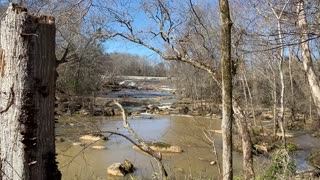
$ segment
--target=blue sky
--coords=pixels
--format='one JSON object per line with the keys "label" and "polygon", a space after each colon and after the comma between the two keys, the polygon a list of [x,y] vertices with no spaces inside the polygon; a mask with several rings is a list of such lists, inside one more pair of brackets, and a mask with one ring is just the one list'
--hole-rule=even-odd
{"label": "blue sky", "polygon": [[135,54],[143,56],[151,56],[155,54],[155,53],[147,48],[144,47],[128,41],[119,39],[118,38],[116,39],[109,40],[104,43],[104,47],[105,51],[109,53],[116,52],[126,53]]}
{"label": "blue sky", "polygon": [[[160,61],[161,61],[161,57],[158,54],[151,50],[138,44],[130,42],[129,41],[119,37],[105,41],[103,45],[106,53],[111,53],[115,52],[126,53],[142,56],[144,56],[151,60]],[[121,1],[116,2],[115,5],[114,9],[116,10],[123,11],[130,9],[130,13],[131,17],[133,20],[132,24],[135,30],[137,31],[146,29],[149,25],[153,23],[149,18],[147,18],[143,10],[141,9],[139,0],[136,0],[132,1],[127,1],[128,3],[124,5],[120,3]],[[150,44],[160,49],[162,48],[162,44],[161,44],[155,39],[146,38],[145,40]],[[126,33],[126,28],[124,28],[118,24],[114,23],[116,24],[111,25],[113,30],[118,31],[125,31]]]}
{"label": "blue sky", "polygon": [[104,46],[105,52],[110,53],[118,52],[123,53],[127,53],[142,56],[144,56],[151,60],[155,60],[153,61],[158,62],[162,61],[162,59],[158,54],[151,50],[140,45],[124,40],[119,39],[117,38],[118,39],[109,40],[104,43]]}

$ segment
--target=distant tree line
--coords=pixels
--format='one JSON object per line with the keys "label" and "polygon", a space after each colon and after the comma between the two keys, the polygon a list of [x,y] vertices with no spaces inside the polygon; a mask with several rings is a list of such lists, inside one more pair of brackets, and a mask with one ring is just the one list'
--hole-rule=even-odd
{"label": "distant tree line", "polygon": [[65,63],[59,66],[58,71],[59,77],[57,83],[57,87],[58,89],[70,94],[83,95],[100,90],[104,84],[117,84],[121,76],[166,76],[169,68],[164,62],[154,63],[145,57],[123,53],[117,53],[105,54],[100,48],[91,46],[81,50],[81,54],[76,53],[68,57]]}
{"label": "distant tree line", "polygon": [[124,76],[153,76],[162,77],[167,75],[167,72],[169,67],[163,62],[154,62],[150,59],[146,57],[135,55],[128,54],[124,53],[110,53],[109,56],[112,65],[108,68],[111,69],[116,69],[119,73],[117,74]]}

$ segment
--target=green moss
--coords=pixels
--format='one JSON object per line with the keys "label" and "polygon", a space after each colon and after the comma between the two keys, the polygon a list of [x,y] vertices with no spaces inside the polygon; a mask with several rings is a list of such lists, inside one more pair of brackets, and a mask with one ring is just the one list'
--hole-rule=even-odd
{"label": "green moss", "polygon": [[244,178],[242,176],[238,175],[239,176],[234,176],[233,179],[236,180],[242,180]]}
{"label": "green moss", "polygon": [[150,146],[153,146],[161,148],[167,148],[171,147],[171,145],[167,143],[161,142],[152,142],[147,144]]}
{"label": "green moss", "polygon": [[291,152],[298,150],[298,146],[296,144],[292,143],[288,143],[287,145],[287,149],[290,153]]}

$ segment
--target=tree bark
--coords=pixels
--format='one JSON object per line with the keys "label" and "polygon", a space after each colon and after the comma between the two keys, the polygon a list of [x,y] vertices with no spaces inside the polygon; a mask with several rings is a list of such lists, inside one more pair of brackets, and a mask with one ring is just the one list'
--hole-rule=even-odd
{"label": "tree bark", "polygon": [[253,164],[252,147],[252,143],[249,131],[247,122],[246,121],[246,116],[245,116],[243,111],[235,99],[233,101],[233,109],[234,117],[236,122],[237,128],[238,126],[238,131],[241,137],[242,142],[243,156],[243,169],[244,177],[246,180],[250,179],[254,179],[255,176],[254,171]]}
{"label": "tree bark", "polygon": [[[280,80],[281,84],[280,103],[279,121],[282,137],[284,147],[286,147],[285,127],[284,114],[285,109],[284,104],[285,87],[284,78],[283,65],[284,47],[281,47],[280,50],[280,56],[278,64],[279,70]],[[283,46],[283,39],[282,34],[281,21],[280,23],[281,16],[280,16],[276,19],[278,19],[277,26],[279,42],[280,45]]]}
{"label": "tree bark", "polygon": [[[317,111],[319,117],[320,114],[320,90],[319,81],[313,69],[313,66],[312,59],[309,46],[309,41],[308,43],[309,38],[308,27],[306,16],[304,8],[304,2],[303,0],[299,0],[297,4],[297,8],[298,18],[297,24],[300,30],[300,39],[301,43],[302,55],[303,67],[307,77],[309,83],[313,101],[315,106],[316,106]],[[315,123],[314,121],[315,128],[319,128],[320,126],[320,121],[318,120],[317,119]]]}
{"label": "tree bark", "polygon": [[61,175],[57,167],[55,147],[54,116],[54,102],[56,73],[55,42],[55,25],[53,17],[33,14],[29,14],[26,9],[14,4],[10,4],[1,22],[1,47],[0,92],[0,160],[1,174],[0,179],[19,179],[30,180],[61,179]]}
{"label": "tree bark", "polygon": [[291,117],[291,124],[290,122],[291,126],[295,120],[295,111],[296,107],[295,104],[296,104],[294,96],[293,78],[292,71],[292,65],[293,55],[291,51],[290,50],[289,59],[289,70],[290,86],[291,90],[290,101]]}
{"label": "tree bark", "polygon": [[223,152],[222,154],[223,158],[223,179],[228,180],[233,179],[232,158],[232,114],[233,116],[232,107],[232,85],[231,62],[231,29],[232,23],[230,17],[228,0],[219,0],[220,9],[221,29],[221,48],[222,60],[221,58],[222,64],[222,126],[222,130]]}
{"label": "tree bark", "polygon": [[270,68],[272,71],[273,79],[272,86],[272,90],[273,106],[273,128],[274,134],[275,136],[278,130],[279,124],[278,126],[277,111],[277,89],[276,76],[274,71],[271,65],[269,63]]}

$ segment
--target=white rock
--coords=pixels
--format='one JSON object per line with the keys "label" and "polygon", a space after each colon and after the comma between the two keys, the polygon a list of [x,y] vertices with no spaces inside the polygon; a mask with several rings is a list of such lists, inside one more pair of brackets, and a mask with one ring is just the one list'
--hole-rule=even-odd
{"label": "white rock", "polygon": [[72,145],[75,146],[80,146],[84,144],[80,142],[79,142],[73,142]]}
{"label": "white rock", "polygon": [[106,147],[105,146],[101,146],[95,145],[97,146],[93,146],[90,148],[95,149],[106,149]]}
{"label": "white rock", "polygon": [[110,165],[107,170],[107,174],[114,176],[125,176],[125,174],[120,170],[121,164],[122,163],[115,163],[111,165]]}
{"label": "white rock", "polygon": [[210,165],[215,165],[217,163],[214,161],[210,161]]}
{"label": "white rock", "polygon": [[83,136],[82,136],[78,139],[82,140],[95,141],[101,140],[103,138],[100,136],[89,135],[85,135]]}

